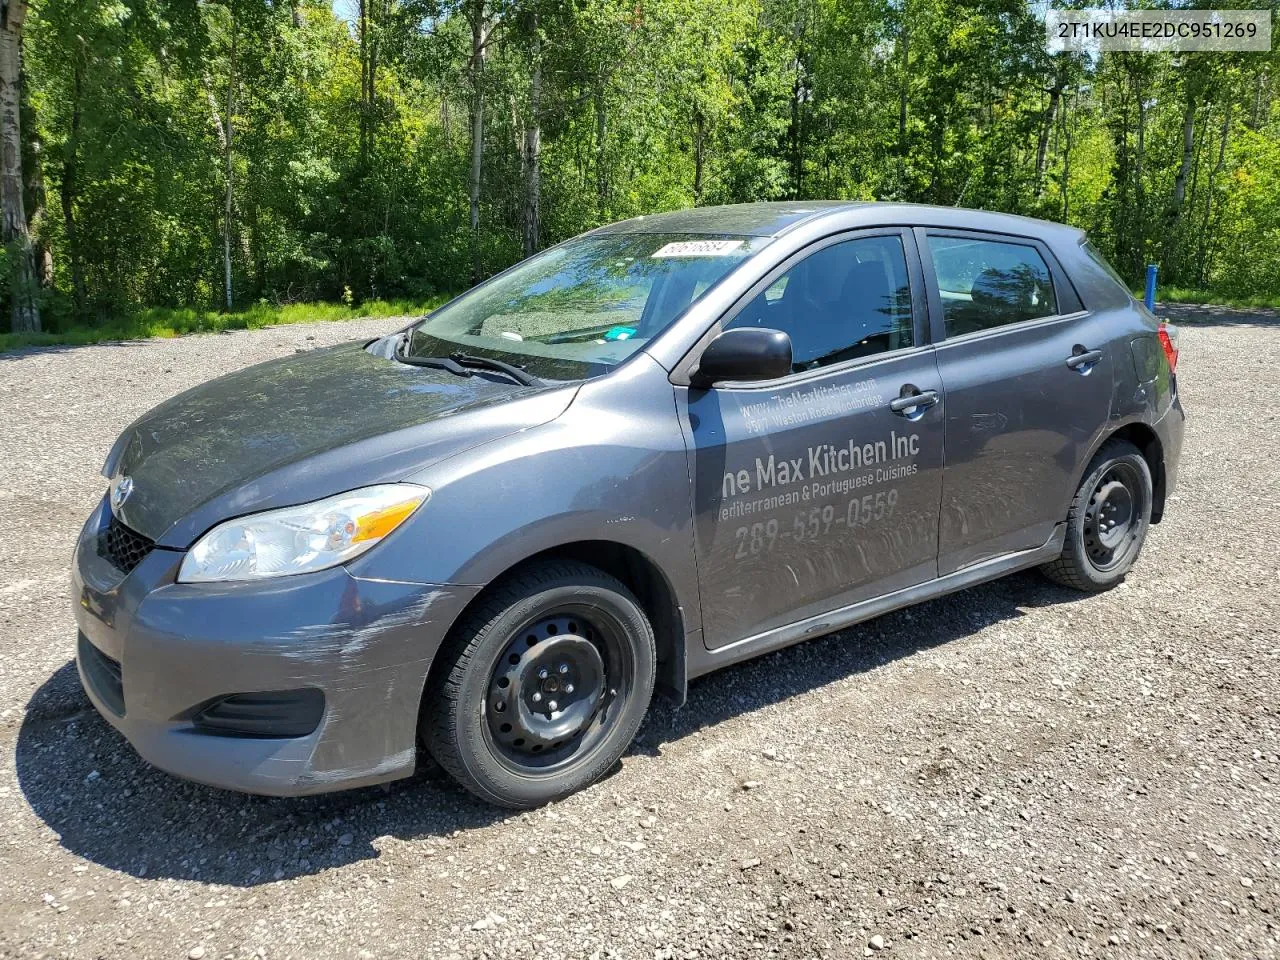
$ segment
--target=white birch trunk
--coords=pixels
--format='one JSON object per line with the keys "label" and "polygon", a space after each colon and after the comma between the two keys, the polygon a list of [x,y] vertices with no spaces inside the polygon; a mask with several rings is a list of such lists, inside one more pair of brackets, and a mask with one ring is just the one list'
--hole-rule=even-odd
{"label": "white birch trunk", "polygon": [[0,163],[0,211],[3,223],[3,242],[10,247],[14,262],[11,284],[11,321],[13,332],[33,332],[40,330],[40,312],[35,294],[36,278],[34,256],[24,205],[22,159],[22,135],[20,122],[22,29],[26,11],[26,0],[7,0],[0,28]]}

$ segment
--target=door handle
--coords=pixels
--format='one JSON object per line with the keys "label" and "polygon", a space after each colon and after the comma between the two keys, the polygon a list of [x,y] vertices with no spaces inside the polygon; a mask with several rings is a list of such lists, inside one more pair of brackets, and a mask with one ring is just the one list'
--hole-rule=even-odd
{"label": "door handle", "polygon": [[[917,414],[937,403],[939,399],[937,391],[933,390],[927,390],[921,392],[905,393],[890,402],[889,407],[891,411],[910,416],[906,411],[911,411]],[[908,385],[902,389],[914,389]]]}
{"label": "door handle", "polygon": [[1083,348],[1077,347],[1082,352],[1075,352],[1065,361],[1068,368],[1075,370],[1092,365],[1102,359],[1103,355],[1102,350],[1084,350]]}

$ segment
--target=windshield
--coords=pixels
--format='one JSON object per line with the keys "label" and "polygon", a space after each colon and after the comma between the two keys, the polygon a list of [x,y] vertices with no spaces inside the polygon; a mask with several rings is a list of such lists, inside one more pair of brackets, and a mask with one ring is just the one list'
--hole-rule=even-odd
{"label": "windshield", "polygon": [[767,238],[678,234],[609,234],[575,239],[536,256],[454,300],[414,327],[404,352],[417,357],[448,356],[462,351],[516,363],[537,376],[553,379],[580,379],[605,373],[654,339],[713,285],[768,242]]}

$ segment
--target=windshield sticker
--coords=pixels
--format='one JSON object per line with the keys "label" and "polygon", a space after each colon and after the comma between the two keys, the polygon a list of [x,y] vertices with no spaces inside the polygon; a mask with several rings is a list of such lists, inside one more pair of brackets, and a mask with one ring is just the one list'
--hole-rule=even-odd
{"label": "windshield sticker", "polygon": [[709,239],[705,240],[672,242],[665,245],[652,254],[652,258],[709,256],[711,257],[724,256],[741,251],[744,247],[744,240],[717,240]]}

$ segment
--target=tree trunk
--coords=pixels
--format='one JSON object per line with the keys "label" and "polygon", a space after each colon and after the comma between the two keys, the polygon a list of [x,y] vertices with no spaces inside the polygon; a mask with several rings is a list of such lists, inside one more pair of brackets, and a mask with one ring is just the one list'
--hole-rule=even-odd
{"label": "tree trunk", "polygon": [[472,38],[469,68],[471,87],[471,157],[468,181],[469,199],[469,220],[473,255],[472,272],[472,283],[479,282],[481,273],[480,226],[480,206],[484,145],[484,69],[487,50],[489,23],[485,8],[485,0],[473,0],[468,9]]}
{"label": "tree trunk", "polygon": [[1196,144],[1192,167],[1191,180],[1187,200],[1187,206],[1194,212],[1196,205],[1201,165],[1201,160],[1204,150],[1204,142],[1210,138],[1208,134],[1210,119],[1210,111],[1206,111],[1204,121],[1201,125],[1201,131],[1199,136],[1195,138]]}
{"label": "tree trunk", "polygon": [[40,312],[35,292],[36,276],[32,245],[24,207],[22,162],[21,91],[22,28],[26,12],[26,0],[8,0],[0,17],[0,159],[0,213],[3,223],[3,241],[9,247],[13,265],[10,287],[12,329],[15,333],[40,331]]}
{"label": "tree trunk", "polygon": [[694,142],[695,158],[695,170],[693,190],[695,206],[701,204],[704,184],[705,144],[706,127],[705,120],[701,109],[695,108],[695,137]]}
{"label": "tree trunk", "polygon": [[1204,228],[1202,232],[1202,251],[1198,268],[1198,285],[1202,287],[1207,286],[1211,273],[1211,262],[1214,252],[1214,242],[1215,222],[1213,216],[1214,187],[1218,175],[1225,170],[1225,156],[1229,139],[1231,112],[1231,102],[1226,102],[1224,108],[1218,157],[1215,165],[1210,171],[1208,178]]}
{"label": "tree trunk", "polygon": [[1270,102],[1270,97],[1264,98],[1264,92],[1266,88],[1266,82],[1267,74],[1265,69],[1259,69],[1255,76],[1254,91],[1250,122],[1249,126],[1255,130],[1259,129],[1264,122],[1263,111],[1263,105]]}
{"label": "tree trunk", "polygon": [[1146,248],[1147,231],[1146,186],[1144,178],[1145,162],[1146,129],[1148,117],[1147,104],[1141,90],[1138,95],[1137,128],[1137,141],[1135,157],[1135,196],[1138,220],[1140,264],[1144,271],[1147,259]]}
{"label": "tree trunk", "polygon": [[1134,55],[1125,54],[1125,64],[1129,77],[1136,108],[1136,141],[1133,160],[1133,186],[1134,208],[1130,226],[1132,233],[1133,275],[1141,275],[1145,269],[1146,259],[1146,210],[1144,177],[1147,106],[1144,94],[1145,86],[1140,75],[1140,67],[1134,67],[1135,59]]}
{"label": "tree trunk", "polygon": [[1188,181],[1192,173],[1195,157],[1195,134],[1197,98],[1193,89],[1188,82],[1183,113],[1182,143],[1183,149],[1180,165],[1174,181],[1173,195],[1168,217],[1168,225],[1165,235],[1163,259],[1171,281],[1178,282],[1182,277],[1182,237],[1181,224],[1187,193]]}
{"label": "tree trunk", "polygon": [[1064,85],[1061,70],[1056,74],[1054,85],[1048,89],[1049,101],[1043,115],[1037,147],[1035,174],[1035,193],[1038,199],[1044,194],[1042,187],[1047,158],[1047,151],[1050,133],[1054,128],[1055,119]]}
{"label": "tree trunk", "polygon": [[908,153],[907,133],[909,78],[909,30],[907,22],[907,4],[904,0],[902,13],[903,19],[900,41],[899,94],[897,144],[899,200],[904,198],[906,178],[905,166]]}
{"label": "tree trunk", "polygon": [[[374,16],[370,17],[368,26],[372,32],[367,42],[367,80],[366,99],[362,106],[362,115],[365,119],[366,141],[365,145],[366,155],[374,150],[377,131],[377,92],[376,87],[379,56],[379,23],[385,21],[385,7],[375,7]],[[381,0],[364,0],[365,3],[379,3]]]}
{"label": "tree trunk", "polygon": [[595,165],[597,208],[597,217],[603,217],[608,197],[608,179],[605,164],[605,146],[607,117],[603,79],[598,79],[594,95],[594,105],[596,126],[594,152],[595,150]]}
{"label": "tree trunk", "polygon": [[65,145],[60,193],[67,250],[72,280],[73,297],[76,313],[83,317],[87,308],[87,302],[82,252],[80,246],[75,210],[78,197],[79,141],[81,123],[84,70],[83,58],[77,53],[73,74],[73,84],[69,131]]}
{"label": "tree trunk", "polygon": [[359,154],[360,166],[362,170],[366,167],[368,151],[368,117],[366,107],[368,99],[369,80],[368,57],[368,4],[371,0],[359,0],[358,11],[359,54],[361,75],[360,80],[359,125]]}
{"label": "tree trunk", "polygon": [[[1114,146],[1114,167],[1113,180],[1116,190],[1116,203],[1112,214],[1116,256],[1121,272],[1129,276],[1137,276],[1140,270],[1132,243],[1132,209],[1130,198],[1132,183],[1130,147],[1130,98],[1122,93],[1117,104],[1118,116],[1112,123],[1112,135]],[[1124,57],[1125,53],[1121,52],[1117,56]]]}
{"label": "tree trunk", "polygon": [[523,232],[523,250],[525,258],[531,256],[538,250],[540,229],[540,161],[541,139],[542,57],[540,41],[537,36],[537,25],[535,16],[534,26],[533,71],[530,85],[529,118],[525,129],[523,154],[525,170]]}
{"label": "tree trunk", "polygon": [[47,240],[47,191],[44,177],[43,160],[43,149],[28,92],[25,66],[20,72],[20,86],[22,97],[20,118],[23,128],[29,131],[23,158],[23,167],[25,179],[24,200],[27,209],[28,231],[32,238],[34,258],[38,285],[41,290],[49,289],[53,282],[53,261],[52,252]]}
{"label": "tree trunk", "polygon": [[1183,116],[1183,151],[1181,163],[1174,183],[1173,206],[1173,219],[1176,225],[1185,201],[1188,180],[1190,176],[1195,153],[1195,124],[1196,102],[1190,89],[1188,90]]}
{"label": "tree trunk", "polygon": [[802,60],[797,56],[791,107],[791,122],[789,131],[791,162],[792,198],[799,198],[802,190],[803,162],[802,151],[803,97],[804,93],[802,69],[803,65]]}
{"label": "tree trunk", "polygon": [[236,63],[236,27],[233,19],[232,25],[225,121],[225,182],[223,243],[224,249],[224,281],[225,307],[229,312],[233,307],[232,262],[232,242],[234,203],[234,130],[233,121],[235,105]]}
{"label": "tree trunk", "polygon": [[1064,101],[1061,112],[1060,126],[1062,141],[1063,169],[1061,183],[1061,213],[1060,220],[1064,223],[1068,222],[1069,210],[1069,193],[1072,146],[1072,134],[1070,125],[1069,102]]}

